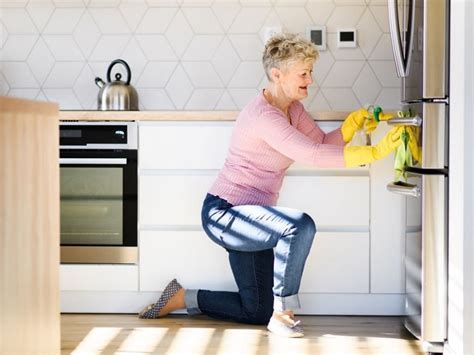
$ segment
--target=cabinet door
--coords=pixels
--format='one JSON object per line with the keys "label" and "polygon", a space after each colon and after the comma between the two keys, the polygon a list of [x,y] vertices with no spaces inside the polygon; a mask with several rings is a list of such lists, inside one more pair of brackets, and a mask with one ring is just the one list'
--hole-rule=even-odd
{"label": "cabinet door", "polygon": [[215,173],[210,172],[209,175],[170,175],[143,175],[139,177],[139,221],[140,227],[162,225],[201,226],[201,221],[200,216],[202,204],[208,190],[215,179]]}
{"label": "cabinet door", "polygon": [[333,233],[317,233],[307,260],[305,267],[300,289],[301,293],[369,293],[369,233],[345,233],[335,232]]}
{"label": "cabinet door", "polygon": [[232,132],[233,123],[229,122],[141,122],[139,128],[139,169],[220,169],[224,163]]}
{"label": "cabinet door", "polygon": [[140,291],[162,291],[169,281],[175,278],[186,288],[197,289],[226,290],[237,290],[228,260],[228,254],[225,249],[215,244],[202,231],[141,231],[140,236]]}
{"label": "cabinet door", "polygon": [[309,214],[314,220],[318,229],[329,230],[335,230],[342,228],[346,230],[349,228],[354,227],[360,230],[362,228],[368,231],[370,211],[369,208],[369,176],[286,176],[282,188],[278,204],[282,206],[290,207],[299,209]]}

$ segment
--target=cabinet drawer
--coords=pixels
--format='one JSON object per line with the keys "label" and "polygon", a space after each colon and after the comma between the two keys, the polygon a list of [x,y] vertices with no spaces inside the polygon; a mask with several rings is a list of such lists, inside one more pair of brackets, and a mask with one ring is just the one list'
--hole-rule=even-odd
{"label": "cabinet drawer", "polygon": [[138,291],[138,265],[79,265],[67,264],[60,266],[60,287],[61,291]]}
{"label": "cabinet drawer", "polygon": [[[299,209],[311,215],[320,229],[336,229],[341,226],[346,227],[369,228],[369,177],[311,176],[287,176],[284,181],[278,205]],[[140,225],[201,225],[200,213],[204,197],[214,181],[216,174],[204,175],[164,175],[141,175],[139,181]]]}
{"label": "cabinet drawer", "polygon": [[233,123],[229,122],[185,122],[181,123],[171,122],[141,123],[139,129],[139,169],[220,169],[224,163],[232,132]]}
{"label": "cabinet drawer", "polygon": [[215,175],[148,175],[139,177],[139,223],[141,227],[148,225],[201,225],[201,221],[200,216],[202,204],[208,191],[217,176]]}
{"label": "cabinet drawer", "polygon": [[286,176],[284,180],[279,200],[278,205],[287,207],[296,208],[309,214],[315,221],[317,228],[329,228],[333,229],[341,226],[354,227],[369,227],[369,218],[370,214],[369,207],[369,177],[363,176]]}
{"label": "cabinet drawer", "polygon": [[334,233],[317,233],[307,260],[305,267],[300,289],[302,293],[369,293],[369,233]]}
{"label": "cabinet drawer", "polygon": [[[140,291],[161,291],[171,279],[176,278],[187,288],[200,288],[216,290],[236,290],[235,282],[229,265],[227,254],[224,249],[213,243],[203,232],[195,231],[141,231],[140,236]],[[369,293],[369,233],[318,233],[306,263],[300,290],[303,293]]]}
{"label": "cabinet drawer", "polygon": [[227,251],[213,242],[203,232],[197,231],[141,231],[139,241],[140,249],[140,291],[162,291],[169,281],[175,278],[186,288],[220,290],[237,290],[229,264]]}

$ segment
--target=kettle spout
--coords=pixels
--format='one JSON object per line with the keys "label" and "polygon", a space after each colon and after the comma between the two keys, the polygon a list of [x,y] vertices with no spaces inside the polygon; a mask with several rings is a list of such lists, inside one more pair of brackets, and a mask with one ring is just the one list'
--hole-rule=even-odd
{"label": "kettle spout", "polygon": [[97,77],[96,76],[95,81],[96,85],[100,88],[103,88],[105,84],[105,83],[101,78]]}

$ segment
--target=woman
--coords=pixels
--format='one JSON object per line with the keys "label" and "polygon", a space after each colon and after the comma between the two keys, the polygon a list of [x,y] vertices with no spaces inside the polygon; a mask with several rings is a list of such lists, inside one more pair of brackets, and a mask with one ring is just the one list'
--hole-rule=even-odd
{"label": "woman", "polygon": [[263,65],[269,81],[268,86],[241,111],[236,121],[226,162],[204,200],[202,211],[203,228],[210,239],[227,250],[232,271],[238,287],[238,292],[226,292],[202,290],[184,290],[174,279],[168,286],[158,302],[148,307],[139,315],[144,318],[154,318],[163,316],[176,309],[187,308],[189,314],[203,313],[215,318],[253,324],[267,324],[267,328],[273,333],[290,337],[303,337],[303,331],[292,312],[300,306],[298,292],[305,262],[311,247],[316,230],[315,224],[310,216],[305,213],[294,209],[276,206],[279,192],[285,172],[294,160],[319,167],[340,167],[366,164],[386,156],[400,144],[400,128],[394,128],[375,146],[346,146],[356,131],[361,128],[369,114],[364,110],[357,111],[348,116],[341,127],[327,134],[322,131],[305,110],[300,101],[308,96],[308,87],[312,82],[313,65],[319,54],[311,43],[293,34],[280,34],[271,38],[266,45],[263,56]]}

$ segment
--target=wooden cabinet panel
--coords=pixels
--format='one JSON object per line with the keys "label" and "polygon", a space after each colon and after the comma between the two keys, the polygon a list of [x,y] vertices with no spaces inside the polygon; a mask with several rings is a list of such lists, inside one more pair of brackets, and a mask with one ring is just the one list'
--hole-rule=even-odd
{"label": "wooden cabinet panel", "polygon": [[299,209],[309,214],[315,221],[317,228],[326,228],[336,229],[340,227],[366,227],[368,230],[370,213],[369,206],[369,178],[364,176],[286,176],[280,194],[279,205]]}
{"label": "wooden cabinet panel", "polygon": [[343,233],[337,232],[335,233],[317,233],[311,250],[306,263],[301,285],[300,290],[301,293],[369,293],[369,233]]}
{"label": "wooden cabinet panel", "polygon": [[59,151],[58,108],[57,104],[3,97],[0,97],[0,291],[0,354],[60,354],[60,346],[59,251],[60,240],[59,225]]}
{"label": "wooden cabinet panel", "polygon": [[141,122],[139,130],[139,169],[220,169],[224,163],[232,132],[233,123],[227,122],[194,122],[178,123],[170,122],[148,123]]}
{"label": "wooden cabinet panel", "polygon": [[237,290],[228,260],[228,254],[224,249],[211,241],[203,232],[197,231],[140,231],[140,251],[140,291],[162,291],[169,281],[175,278],[186,288],[221,290]]}

